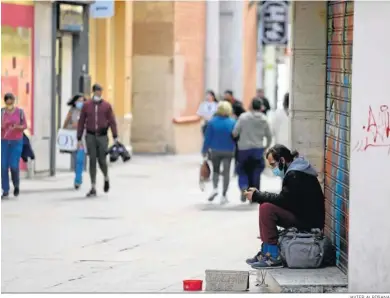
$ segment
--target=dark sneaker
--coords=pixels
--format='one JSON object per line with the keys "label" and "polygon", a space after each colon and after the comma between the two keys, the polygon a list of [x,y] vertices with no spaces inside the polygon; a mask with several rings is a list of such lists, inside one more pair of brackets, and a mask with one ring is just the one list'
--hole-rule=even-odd
{"label": "dark sneaker", "polygon": [[8,199],[9,195],[9,193],[6,193],[4,192],[1,197],[1,199]]}
{"label": "dark sneaker", "polygon": [[18,197],[20,192],[20,191],[19,187],[15,187],[14,190],[13,194],[14,194],[15,197]]}
{"label": "dark sneaker", "polygon": [[80,187],[80,184],[74,184],[74,187],[77,191]]}
{"label": "dark sneaker", "polygon": [[110,187],[109,180],[105,180],[104,185],[104,192],[107,193],[109,191]]}
{"label": "dark sneaker", "polygon": [[263,255],[261,259],[257,262],[250,265],[253,269],[257,269],[276,268],[280,268],[284,267],[283,262],[280,256],[279,256],[276,258],[270,257],[272,256],[268,253],[264,255]]}
{"label": "dark sneaker", "polygon": [[97,196],[96,189],[92,188],[87,194],[86,196],[89,197],[96,197]]}
{"label": "dark sneaker", "polygon": [[263,256],[263,254],[260,250],[254,257],[246,259],[246,263],[251,266],[252,265],[258,262],[260,262]]}

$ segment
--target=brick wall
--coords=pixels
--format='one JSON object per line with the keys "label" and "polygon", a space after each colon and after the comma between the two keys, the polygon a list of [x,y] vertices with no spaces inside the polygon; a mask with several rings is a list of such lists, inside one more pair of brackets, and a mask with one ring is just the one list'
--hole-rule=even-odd
{"label": "brick wall", "polygon": [[206,38],[206,2],[197,2],[175,1],[174,27],[175,63],[175,87],[176,93],[175,116],[191,116],[195,114],[200,102],[204,97],[205,46]]}
{"label": "brick wall", "polygon": [[133,9],[134,12],[133,17],[134,21],[133,28],[133,71],[132,98],[133,102],[132,109],[133,114],[132,133],[132,144],[135,152],[167,152],[172,151],[172,137],[171,110],[173,94],[172,92],[173,72],[172,68],[173,46],[173,31],[174,3],[166,1],[135,1]]}
{"label": "brick wall", "polygon": [[[205,86],[205,54],[206,32],[206,1],[198,2],[175,1],[174,31],[174,44],[175,48],[174,61],[174,91],[173,116],[178,118],[182,117],[195,116],[200,102],[204,98]],[[182,153],[199,152],[201,143],[200,122],[193,123],[184,123],[174,124],[174,143],[176,153]]]}
{"label": "brick wall", "polygon": [[252,99],[256,93],[256,63],[257,41],[257,5],[251,5],[249,8],[249,1],[245,0],[243,10],[244,8],[244,21],[243,28],[244,32],[243,55],[244,78],[243,79],[244,92],[243,101],[245,106],[248,107]]}

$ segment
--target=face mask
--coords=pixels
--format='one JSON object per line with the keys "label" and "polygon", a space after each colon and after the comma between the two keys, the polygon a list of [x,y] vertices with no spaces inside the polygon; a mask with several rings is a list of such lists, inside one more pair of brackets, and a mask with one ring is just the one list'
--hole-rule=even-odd
{"label": "face mask", "polygon": [[282,178],[284,177],[284,171],[282,171],[278,168],[280,167],[276,167],[272,170],[274,175]]}
{"label": "face mask", "polygon": [[101,99],[101,97],[95,95],[94,97],[93,95],[93,100],[96,101],[100,101]]}
{"label": "face mask", "polygon": [[76,106],[77,109],[81,109],[83,106],[84,102],[76,102],[75,106]]}

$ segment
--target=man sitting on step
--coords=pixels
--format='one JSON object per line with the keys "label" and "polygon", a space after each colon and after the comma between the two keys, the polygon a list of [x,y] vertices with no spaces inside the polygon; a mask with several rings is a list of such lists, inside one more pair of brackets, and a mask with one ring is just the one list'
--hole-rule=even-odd
{"label": "man sitting on step", "polygon": [[266,157],[274,175],[281,177],[283,181],[281,193],[277,194],[266,192],[262,192],[254,188],[250,188],[245,194],[246,198],[251,201],[259,203],[259,217],[260,237],[263,243],[260,251],[252,258],[246,260],[247,264],[256,269],[275,267],[282,267],[283,263],[280,256],[278,246],[278,227],[288,228],[295,227],[300,230],[310,231],[311,229],[318,228],[323,230],[325,219],[325,206],[324,195],[320,184],[317,178],[318,174],[308,161],[299,156],[298,152],[292,152],[284,146],[277,144],[267,152]]}

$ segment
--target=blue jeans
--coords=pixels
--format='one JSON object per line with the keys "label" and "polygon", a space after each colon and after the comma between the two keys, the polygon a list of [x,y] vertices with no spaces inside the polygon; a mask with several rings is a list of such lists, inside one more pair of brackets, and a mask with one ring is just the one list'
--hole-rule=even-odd
{"label": "blue jeans", "polygon": [[77,185],[81,185],[82,183],[82,176],[84,168],[85,156],[85,150],[83,149],[78,149],[75,153],[75,177],[74,184]]}
{"label": "blue jeans", "polygon": [[11,170],[11,176],[14,187],[19,187],[20,179],[20,173],[19,164],[23,148],[23,139],[18,140],[1,140],[1,171],[2,189],[4,193],[8,193],[10,188],[9,181],[9,170]]}
{"label": "blue jeans", "polygon": [[257,149],[239,150],[237,154],[237,167],[238,181],[240,190],[245,190],[250,187],[254,187],[260,190],[260,178],[263,171],[265,167],[264,154],[264,150],[263,148]]}

